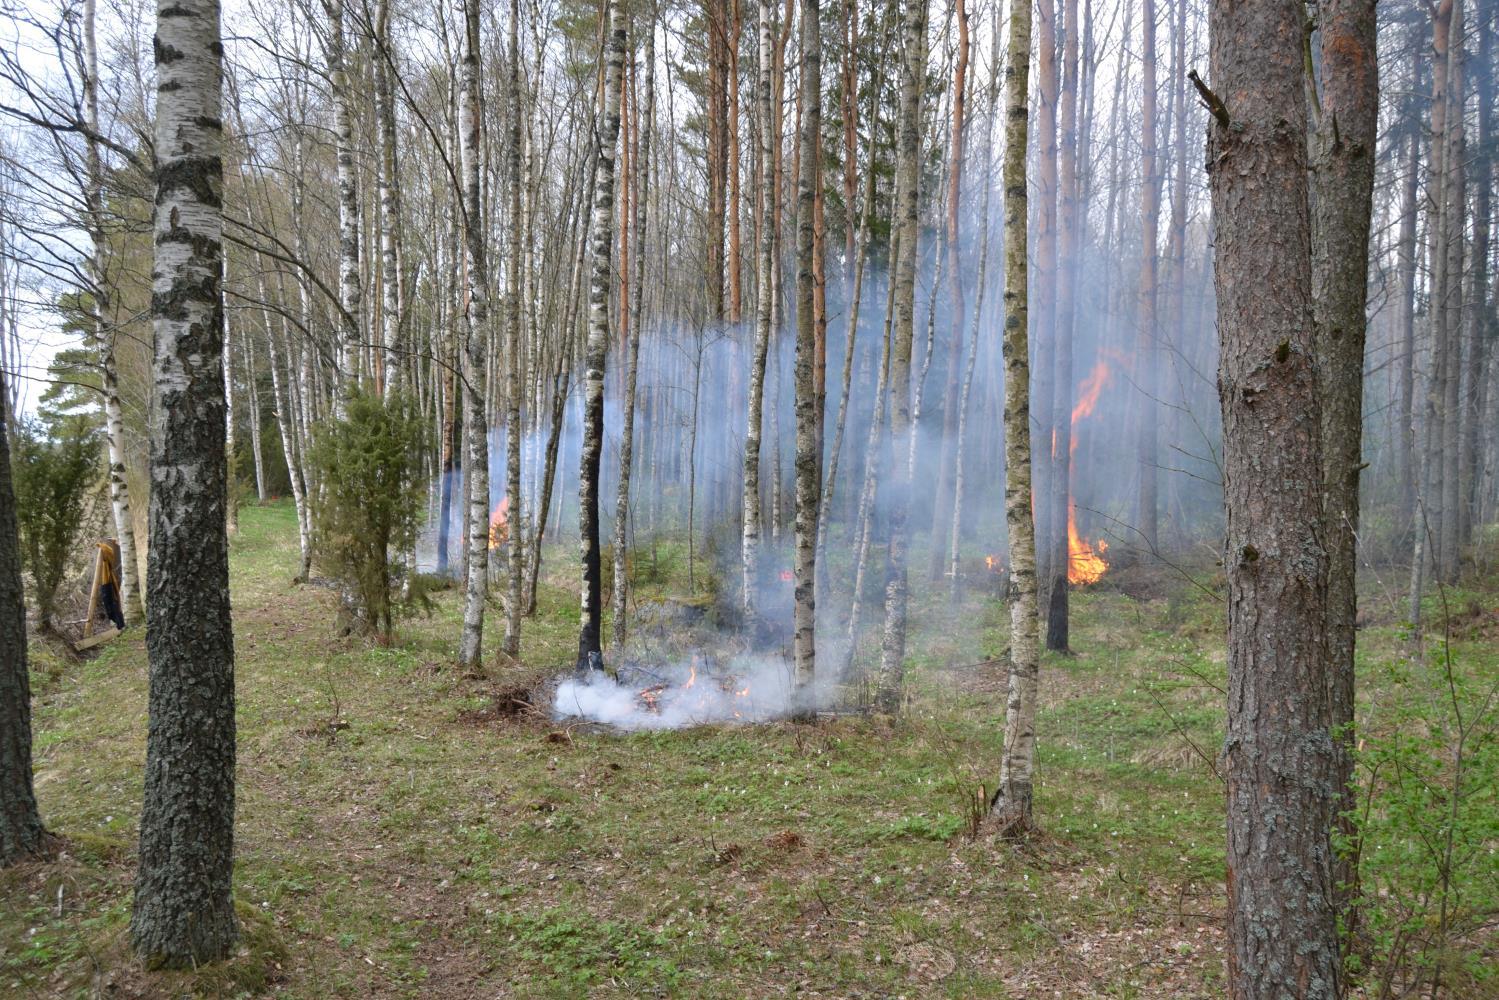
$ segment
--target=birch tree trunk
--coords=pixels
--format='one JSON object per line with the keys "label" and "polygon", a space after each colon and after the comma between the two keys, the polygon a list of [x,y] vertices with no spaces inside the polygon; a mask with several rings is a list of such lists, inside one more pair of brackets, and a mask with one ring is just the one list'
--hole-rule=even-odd
{"label": "birch tree trunk", "polygon": [[263,504],[267,498],[260,418],[260,397],[255,375],[255,358],[248,326],[241,330],[241,341],[244,358],[250,413],[249,428],[254,469],[257,500]]}
{"label": "birch tree trunk", "polygon": [[480,165],[482,142],[480,34],[478,0],[465,0],[465,44],[463,52],[459,123],[463,192],[463,223],[468,259],[468,309],[463,371],[466,436],[467,532],[467,580],[463,626],[458,658],[460,668],[473,672],[481,668],[484,617],[488,588],[489,457],[486,408],[489,286]]}
{"label": "birch tree trunk", "polygon": [[616,147],[620,126],[619,102],[625,41],[625,23],[622,0],[613,0],[608,5],[609,23],[603,101],[599,114],[599,147],[595,170],[590,236],[592,263],[589,291],[588,335],[586,344],[583,427],[579,479],[580,554],[582,571],[581,618],[577,670],[603,670],[601,639],[601,558],[599,536],[599,476],[604,433],[604,379],[609,333],[609,300],[612,267],[614,182]]}
{"label": "birch tree trunk", "polygon": [[774,176],[777,147],[772,85],[774,65],[770,0],[759,0],[757,21],[759,66],[757,92],[759,137],[758,189],[761,217],[757,257],[755,333],[748,393],[748,415],[744,450],[742,530],[741,543],[742,608],[747,619],[754,617],[759,583],[759,555],[762,526],[760,468],[765,372],[774,308],[774,252],[777,217]]}
{"label": "birch tree trunk", "polygon": [[381,282],[381,343],[384,353],[385,391],[388,396],[399,394],[403,388],[404,350],[401,335],[404,309],[401,274],[401,198],[395,110],[392,82],[397,69],[390,23],[390,0],[376,0],[373,31],[376,50],[373,60],[375,92],[375,113],[379,147],[378,199],[380,220]]}
{"label": "birch tree trunk", "polygon": [[[1328,696],[1336,750],[1335,815],[1341,833],[1354,837],[1352,813],[1356,805],[1353,752],[1355,619],[1357,610],[1356,564],[1362,458],[1365,333],[1378,103],[1375,0],[1322,0],[1319,12],[1321,70],[1320,107],[1312,140],[1312,293],[1322,413],[1324,538],[1328,553],[1327,636]],[[1346,854],[1334,862],[1334,881],[1345,928],[1349,928],[1358,869]]]}
{"label": "birch tree trunk", "polygon": [[524,287],[522,272],[524,232],[522,208],[522,190],[524,182],[521,157],[523,104],[520,71],[519,31],[520,9],[518,0],[510,0],[509,76],[510,123],[507,161],[510,189],[510,238],[509,295],[507,301],[507,457],[506,464],[510,530],[505,628],[501,651],[510,658],[519,657],[525,558],[525,548],[522,537],[523,513],[521,447],[523,434],[522,415],[524,360],[522,353],[522,298]]}
{"label": "birch tree trunk", "polygon": [[225,465],[226,485],[225,510],[226,528],[230,535],[236,534],[238,529],[237,478],[235,472],[236,432],[232,347],[232,337],[223,290],[228,284],[227,252],[222,257],[224,265],[221,274],[221,314],[225,317],[221,328],[222,338],[220,347],[221,365],[220,377],[222,381],[225,406]]}
{"label": "birch tree trunk", "polygon": [[158,80],[155,131],[156,177],[152,311],[155,346],[146,647],[149,665],[149,725],[137,876],[130,927],[133,951],[149,967],[194,967],[229,956],[237,939],[237,922],[231,896],[236,758],[234,664],[226,528],[225,400],[223,396],[222,219],[221,45],[218,0],[159,0],[154,50]]}
{"label": "birch tree trunk", "polygon": [[40,817],[34,791],[31,718],[26,619],[21,572],[21,554],[8,439],[11,397],[6,387],[4,366],[0,366],[0,868],[44,852],[47,836]]}
{"label": "birch tree trunk", "polygon": [[1002,830],[1023,833],[1033,825],[1033,789],[1035,758],[1035,722],[1040,643],[1038,613],[1035,526],[1032,501],[1029,381],[1028,278],[1028,205],[1026,167],[1028,112],[1028,86],[1032,15],[1029,0],[1012,0],[1009,43],[1005,70],[1007,99],[1005,149],[1001,179],[1005,190],[1004,254],[1004,364],[1005,506],[1010,562],[1010,657],[1003,746],[998,786],[990,806],[992,818]]}
{"label": "birch tree trunk", "polygon": [[94,335],[100,351],[101,381],[109,462],[109,487],[112,511],[120,553],[120,586],[122,610],[127,622],[142,620],[138,552],[129,486],[125,476],[125,434],[115,347],[116,330],[111,320],[113,292],[107,270],[107,248],[104,229],[104,175],[98,135],[100,131],[98,104],[99,73],[96,34],[96,0],[85,0],[83,12],[83,36],[85,67],[82,90],[88,134],[86,138],[87,177],[86,206],[89,222],[91,246],[89,278],[94,300]]}
{"label": "birch tree trunk", "polygon": [[346,0],[324,0],[330,22],[328,52],[328,62],[334,114],[334,131],[338,192],[339,242],[339,295],[341,312],[339,354],[339,381],[335,400],[337,413],[342,416],[344,402],[357,384],[362,343],[359,323],[362,315],[362,290],[360,280],[360,204],[357,175],[354,160],[353,114],[351,88],[348,76],[344,20]]}
{"label": "birch tree trunk", "polygon": [[922,93],[926,72],[926,5],[924,0],[909,0],[904,16],[904,61],[901,94],[895,221],[900,230],[901,251],[895,274],[895,317],[890,384],[891,435],[896,455],[890,477],[889,544],[886,559],[885,607],[876,705],[883,712],[896,712],[902,699],[907,597],[908,522],[913,484],[911,452],[914,430],[911,414],[911,363],[914,334],[914,287],[919,244],[919,163],[921,148]]}
{"label": "birch tree trunk", "polygon": [[636,295],[630,304],[629,338],[622,418],[619,482],[616,503],[614,534],[612,642],[618,647],[624,643],[627,631],[628,570],[626,543],[629,535],[630,493],[633,460],[636,395],[645,285],[645,243],[652,134],[655,111],[655,84],[654,80],[656,13],[652,10],[647,19],[647,35],[643,54],[644,70],[645,106],[638,125],[638,150],[635,158],[633,240],[637,255],[634,262]]}
{"label": "birch tree trunk", "polygon": [[815,209],[821,180],[819,141],[821,125],[821,40],[819,0],[801,0],[801,122],[797,225],[797,334],[795,359],[796,483],[794,586],[794,679],[793,704],[802,722],[816,718],[811,692],[815,677],[815,628],[816,542],[822,471],[818,411],[820,401],[815,376],[818,335],[815,296],[818,271]]}
{"label": "birch tree trunk", "polygon": [[1321,408],[1314,340],[1302,6],[1282,0],[1213,0],[1210,9],[1212,83],[1222,100],[1201,84],[1213,114],[1207,157],[1215,223],[1215,283],[1221,351],[1219,386],[1223,424],[1223,466],[1227,518],[1224,562],[1228,580],[1229,707],[1226,742],[1229,995],[1235,1000],[1281,996],[1328,1000],[1339,996],[1340,966],[1331,867],[1336,755],[1330,732],[1326,660],[1327,560],[1323,542]]}

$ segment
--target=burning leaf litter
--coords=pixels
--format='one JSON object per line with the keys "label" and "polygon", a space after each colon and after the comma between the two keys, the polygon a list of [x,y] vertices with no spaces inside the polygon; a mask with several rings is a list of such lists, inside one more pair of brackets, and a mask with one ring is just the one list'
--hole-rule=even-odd
{"label": "burning leaf litter", "polygon": [[652,666],[625,664],[614,678],[604,673],[566,679],[558,686],[552,706],[555,719],[582,719],[607,724],[625,730],[673,729],[705,724],[763,722],[788,716],[795,710],[791,663],[779,658],[738,656],[721,663],[710,657],[695,654],[686,663]]}

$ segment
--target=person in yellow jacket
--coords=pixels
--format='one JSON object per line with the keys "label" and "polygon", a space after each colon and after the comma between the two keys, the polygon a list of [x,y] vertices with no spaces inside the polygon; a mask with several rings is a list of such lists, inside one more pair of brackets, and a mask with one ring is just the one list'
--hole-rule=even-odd
{"label": "person in yellow jacket", "polygon": [[107,616],[117,629],[123,630],[125,626],[121,603],[120,584],[120,557],[118,544],[113,538],[98,542],[100,595]]}

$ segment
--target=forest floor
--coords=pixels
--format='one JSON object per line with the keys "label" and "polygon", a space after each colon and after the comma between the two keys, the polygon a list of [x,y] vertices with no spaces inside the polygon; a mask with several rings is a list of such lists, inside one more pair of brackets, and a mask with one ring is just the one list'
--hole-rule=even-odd
{"label": "forest floor", "polygon": [[[22,996],[569,997],[1215,997],[1223,993],[1223,791],[1212,764],[1222,740],[1224,661],[1221,601],[1166,572],[1135,598],[1105,584],[1074,595],[1072,656],[1046,658],[1039,725],[1038,835],[1021,844],[967,834],[973,807],[997,773],[1004,675],[991,659],[1005,647],[1001,602],[979,593],[952,610],[940,588],[914,588],[910,708],[896,721],[865,718],[624,734],[503,712],[495,693],[543,668],[567,664],[575,648],[578,610],[565,559],[525,625],[524,667],[493,668],[485,679],[453,671],[460,593],[438,593],[433,614],[405,622],[392,649],[334,635],[334,592],[292,584],[297,533],[290,505],[243,508],[232,555],[238,683],[239,767],[235,887],[244,943],[233,961],[192,974],[146,974],[128,960],[127,933],[146,733],[146,665],[142,629],[134,627],[96,658],[76,664],[39,652],[34,667],[37,789],[45,819],[66,845],[59,859],[0,873],[0,994]],[[1398,622],[1365,628],[1366,656],[1397,658]]]}

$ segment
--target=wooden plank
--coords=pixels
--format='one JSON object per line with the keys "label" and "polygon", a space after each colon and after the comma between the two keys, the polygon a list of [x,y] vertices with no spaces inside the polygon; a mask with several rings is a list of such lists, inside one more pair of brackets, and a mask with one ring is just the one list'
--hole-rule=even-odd
{"label": "wooden plank", "polygon": [[121,634],[120,630],[112,627],[106,630],[86,637],[73,644],[76,651],[82,651],[100,645],[117,637]]}
{"label": "wooden plank", "polygon": [[102,551],[96,545],[94,570],[87,615],[84,624],[84,635],[86,639],[92,632],[100,594],[102,562]]}

